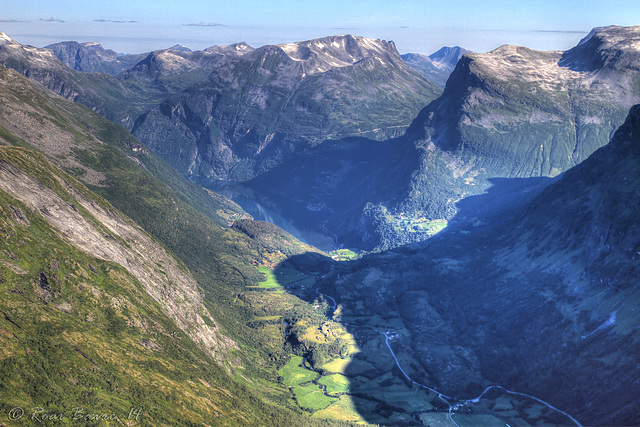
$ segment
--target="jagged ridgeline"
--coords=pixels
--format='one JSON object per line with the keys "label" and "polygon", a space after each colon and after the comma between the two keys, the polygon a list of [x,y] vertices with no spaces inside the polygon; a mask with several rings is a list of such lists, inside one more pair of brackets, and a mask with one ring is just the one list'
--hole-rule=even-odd
{"label": "jagged ridgeline", "polygon": [[[63,414],[70,418],[78,406],[94,414],[113,415],[126,422],[131,409],[139,408],[143,423],[260,425],[323,424],[302,415],[286,387],[277,382],[277,368],[286,362],[281,329],[256,318],[268,310],[279,319],[283,314],[312,319],[315,314],[308,304],[287,293],[262,294],[256,284],[265,278],[254,265],[272,265],[288,255],[315,251],[285,233],[255,225],[251,234],[228,227],[237,219],[252,222],[235,203],[193,185],[140,144],[129,133],[78,104],[68,102],[10,69],[0,68],[0,230],[2,234],[0,256],[0,309],[3,315],[0,392],[3,415],[15,407],[29,408],[42,407],[45,414]],[[36,423],[29,414],[20,421],[27,425]]]}
{"label": "jagged ridgeline", "polygon": [[412,69],[403,61],[392,42],[349,36],[337,36],[301,42],[254,49],[243,43],[227,46],[216,46],[197,52],[169,49],[152,52],[134,65],[114,76],[79,72],[78,69],[99,70],[91,63],[102,63],[106,69],[114,70],[134,59],[129,56],[113,59],[108,52],[92,44],[63,43],[50,46],[58,57],[49,50],[23,46],[5,35],[0,41],[0,58],[3,63],[40,82],[55,92],[86,105],[112,120],[125,125],[137,137],[185,175],[198,179],[222,178],[245,181],[280,164],[286,159],[326,140],[354,136],[363,136],[380,139],[402,134],[418,111],[441,93],[441,89]]}

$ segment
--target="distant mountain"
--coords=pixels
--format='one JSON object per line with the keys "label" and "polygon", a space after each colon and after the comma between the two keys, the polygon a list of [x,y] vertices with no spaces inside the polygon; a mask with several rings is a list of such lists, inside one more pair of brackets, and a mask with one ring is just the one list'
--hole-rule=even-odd
{"label": "distant mountain", "polygon": [[255,49],[244,42],[239,42],[241,43],[237,43],[229,45],[217,45],[204,49],[205,52],[223,54],[231,54],[236,53],[240,55],[247,53]]}
{"label": "distant mountain", "polygon": [[194,179],[212,179],[221,178],[243,181],[254,177],[284,162],[291,156],[330,139],[358,136],[382,139],[403,133],[416,112],[440,94],[440,89],[406,65],[392,43],[347,35],[252,49],[245,45],[237,45],[225,48],[224,53],[231,49],[239,54],[223,66],[215,68],[209,76],[177,96],[169,99],[140,117],[132,130],[134,134],[181,171]]}
{"label": "distant mountain", "polygon": [[162,91],[146,84],[125,84],[113,76],[103,73],[80,72],[63,63],[50,49],[39,48],[21,44],[3,33],[0,33],[0,63],[40,83],[52,91],[69,100],[76,101],[88,106],[110,120],[119,123],[125,124],[133,118],[137,117],[136,112],[140,109],[145,110],[147,103],[154,105],[166,96]]}
{"label": "distant mountain", "polygon": [[104,49],[100,44],[93,42],[80,43],[73,41],[65,41],[45,46],[45,49],[50,49],[61,61],[74,70],[92,73],[107,73],[112,75],[116,75],[135,64],[143,58],[145,54],[131,55],[120,55],[114,51]]}
{"label": "distant mountain", "polygon": [[[594,151],[608,142],[613,132],[623,121],[631,104],[640,101],[640,92],[637,85],[640,27],[608,27],[594,30],[594,34],[578,46],[566,52],[542,52],[515,46],[504,46],[488,53],[464,55],[451,75],[443,94],[421,111],[403,138],[389,141],[388,146],[360,141],[358,145],[338,144],[311,151],[300,157],[299,163],[281,168],[251,184],[296,213],[296,219],[313,217],[304,208],[324,201],[327,205],[322,215],[313,213],[318,223],[337,235],[340,242],[357,247],[389,248],[430,238],[445,226],[471,226],[503,219],[504,213],[534,196],[560,174],[585,159]],[[475,199],[469,196],[488,193],[483,203],[472,204]],[[579,58],[598,67],[578,67]],[[347,168],[339,168],[338,158],[350,163]]]}
{"label": "distant mountain", "polygon": [[185,52],[189,52],[193,51],[189,48],[185,46],[180,44],[177,44],[167,49],[171,50],[175,50]]}
{"label": "distant mountain", "polygon": [[[633,107],[610,143],[567,172],[528,203],[516,209],[501,225],[487,224],[461,230],[448,229],[428,242],[369,256],[336,271],[320,287],[343,305],[345,319],[368,319],[382,317],[381,325],[406,325],[407,331],[394,326],[398,338],[388,342],[404,371],[393,374],[399,378],[408,377],[456,399],[474,399],[489,385],[500,385],[506,389],[535,396],[568,413],[584,425],[637,425],[640,408],[636,353],[640,352],[640,313],[636,307],[640,297],[640,211],[640,105]],[[495,404],[493,415],[504,423],[539,425],[545,422],[541,411],[530,411],[538,403],[494,388],[489,393],[454,416],[454,420],[482,407],[483,399],[500,399],[511,411]],[[548,407],[545,411],[555,425],[573,425],[574,421],[559,413],[552,414]],[[354,323],[350,332],[363,335],[367,328]],[[490,195],[478,195],[476,204],[491,203]],[[364,354],[359,363],[371,362],[374,357]],[[365,387],[358,392],[370,393]]]}
{"label": "distant mountain", "polygon": [[[198,69],[200,62],[181,59],[183,54],[188,57],[189,53],[176,51],[159,51],[157,55],[150,53],[134,66],[116,76],[101,73],[81,72],[62,62],[51,49],[39,48],[21,44],[5,34],[0,32],[0,63],[21,73],[31,79],[39,82],[52,91],[70,100],[82,103],[113,122],[131,127],[139,115],[157,105],[173,93],[178,93],[208,74],[207,69]],[[108,59],[109,55],[95,55],[95,45],[90,44],[87,56],[97,68],[113,67],[114,63]],[[74,43],[59,44],[57,51],[62,52]],[[176,78],[175,74],[183,71],[182,78]],[[135,74],[137,78],[129,79],[130,74]],[[166,71],[166,76],[162,75],[158,70]],[[212,58],[220,55],[204,55]],[[134,54],[130,59],[137,59]],[[203,54],[195,52],[195,56]]]}
{"label": "distant mountain", "polygon": [[447,80],[449,76],[453,71],[457,63],[462,56],[467,53],[471,53],[471,51],[470,51],[457,46],[453,47],[444,47],[429,56],[413,53],[409,53],[401,55],[403,59],[413,68],[444,89]]}
{"label": "distant mountain", "polygon": [[380,140],[403,133],[419,110],[438,96],[442,90],[409,67],[400,57],[393,43],[350,36],[336,36],[303,42],[253,48],[244,43],[211,47],[202,51],[190,52],[168,49],[153,52],[113,78],[105,75],[79,72],[68,68],[48,50],[25,46],[13,41],[0,44],[0,62],[44,84],[61,95],[89,106],[109,119],[126,126],[186,175],[204,182],[211,179],[226,178],[242,181],[252,178],[282,163],[288,158],[326,140],[355,136]]}
{"label": "distant mountain", "polygon": [[[151,80],[168,88],[173,85],[178,88],[184,89],[190,84],[203,80],[215,69],[221,66],[229,60],[252,50],[246,43],[228,46],[216,46],[200,51],[195,51],[169,48],[148,53],[135,64],[120,74],[119,79],[132,81],[139,80]],[[181,76],[177,83],[175,76]]]}
{"label": "distant mountain", "polygon": [[465,49],[458,46],[452,47],[444,47],[440,49],[436,52],[428,56],[438,68],[445,69],[452,71],[456,66],[458,62],[463,55],[469,53],[473,53],[469,50]]}

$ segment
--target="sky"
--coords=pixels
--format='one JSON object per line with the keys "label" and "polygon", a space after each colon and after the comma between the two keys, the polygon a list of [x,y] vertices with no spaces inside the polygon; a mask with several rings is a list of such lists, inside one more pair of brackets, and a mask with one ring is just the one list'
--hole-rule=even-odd
{"label": "sky", "polygon": [[244,41],[254,47],[305,40],[336,34],[349,34],[394,41],[400,52],[430,54],[445,46],[460,46],[476,52],[485,52],[505,44],[523,45],[538,50],[565,50],[575,46],[593,27],[611,25],[640,25],[640,1],[636,0],[389,0],[270,0],[266,1],[236,0],[23,0],[10,2],[4,0],[0,12],[0,30],[21,43],[40,47],[59,41],[97,42],[110,49],[125,53],[140,53],[182,44],[194,50],[216,45],[230,44]]}

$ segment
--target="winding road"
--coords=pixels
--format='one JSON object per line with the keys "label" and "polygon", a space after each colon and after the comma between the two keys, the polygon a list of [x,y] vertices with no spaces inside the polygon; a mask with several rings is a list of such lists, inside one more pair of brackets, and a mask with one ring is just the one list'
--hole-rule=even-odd
{"label": "winding road", "polygon": [[[476,403],[490,390],[496,388],[510,394],[522,396],[536,401],[565,416],[571,420],[577,427],[583,427],[575,418],[563,411],[540,399],[527,394],[509,390],[499,385],[492,385],[488,387],[478,396],[476,398],[456,401],[452,398],[438,391],[423,384],[417,382],[410,378],[401,366],[394,352],[389,343],[389,332],[375,331],[385,336],[385,343],[396,362],[397,366],[403,374],[409,381],[418,386],[426,389],[438,395],[439,398],[448,404],[449,408],[448,413],[450,421],[458,427],[460,427],[453,419],[453,410],[463,405],[471,403]],[[454,405],[447,399],[451,399],[455,403]]]}
{"label": "winding road", "polygon": [[[430,391],[437,395],[443,401],[448,405],[448,418],[456,427],[460,427],[453,418],[453,411],[466,404],[477,403],[486,393],[492,389],[499,389],[506,393],[532,399],[565,416],[578,427],[583,427],[576,419],[567,413],[540,399],[534,396],[510,390],[498,385],[492,385],[487,387],[481,394],[474,398],[462,400],[457,400],[440,392],[437,390],[413,380],[402,367],[395,353],[389,343],[392,334],[390,331],[382,332],[372,328],[374,331],[379,333],[385,337],[385,343],[395,361],[397,366],[404,376],[413,384]],[[333,304],[333,312],[337,307],[337,303],[334,298],[326,294],[321,293],[317,287],[316,293],[332,300]]]}

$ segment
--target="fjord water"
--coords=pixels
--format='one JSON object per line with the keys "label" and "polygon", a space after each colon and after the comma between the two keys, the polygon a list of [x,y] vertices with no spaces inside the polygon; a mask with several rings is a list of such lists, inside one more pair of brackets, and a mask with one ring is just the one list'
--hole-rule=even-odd
{"label": "fjord water", "polygon": [[251,188],[227,181],[218,180],[220,181],[210,181],[206,187],[233,200],[257,221],[266,221],[278,226],[301,241],[316,247],[321,250],[326,251],[332,251],[335,240],[324,233],[320,222],[315,230],[309,225],[301,225],[297,224],[294,218],[284,209],[266,196]]}

